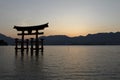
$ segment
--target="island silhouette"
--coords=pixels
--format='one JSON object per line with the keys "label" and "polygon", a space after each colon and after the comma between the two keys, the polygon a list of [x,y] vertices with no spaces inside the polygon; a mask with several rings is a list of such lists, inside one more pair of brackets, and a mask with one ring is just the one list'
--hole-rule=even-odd
{"label": "island silhouette", "polygon": [[[44,44],[47,45],[120,45],[120,32],[110,32],[108,33],[103,33],[89,34],[85,36],[70,37],[69,37],[65,35],[58,35],[44,36],[39,37],[40,40],[41,38],[44,39]],[[7,35],[1,34],[0,35],[0,40],[4,40],[8,45],[14,45],[14,38],[10,37],[5,36]]]}

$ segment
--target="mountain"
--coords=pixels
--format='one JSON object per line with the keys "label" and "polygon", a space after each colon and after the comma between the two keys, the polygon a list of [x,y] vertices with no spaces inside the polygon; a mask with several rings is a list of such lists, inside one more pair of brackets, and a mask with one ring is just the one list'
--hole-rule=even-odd
{"label": "mountain", "polygon": [[72,40],[72,44],[85,45],[120,45],[120,32],[115,32],[117,33],[110,32],[112,33],[104,33],[90,34],[86,35],[88,36],[84,36],[74,37]]}
{"label": "mountain", "polygon": [[8,43],[3,40],[0,40],[0,46],[3,45],[8,45]]}
{"label": "mountain", "polygon": [[45,36],[39,37],[45,40],[44,43],[44,44],[51,45],[67,45],[71,44],[71,38],[65,35],[56,35],[52,36]]}
{"label": "mountain", "polygon": [[[42,37],[39,37],[44,39],[44,44],[47,45],[120,45],[120,32],[114,32],[116,33],[111,32],[109,33],[103,33],[89,34],[85,36],[70,37],[69,37],[65,35],[59,35],[45,36],[40,36]],[[7,45],[13,45],[14,43],[14,38],[9,37],[4,35],[0,33],[0,40],[2,40],[7,43],[9,44]]]}
{"label": "mountain", "polygon": [[14,39],[5,35],[0,33],[0,40],[4,40],[8,45],[13,45],[14,43]]}
{"label": "mountain", "polygon": [[45,36],[39,37],[44,39],[45,39],[45,40],[44,44],[49,45],[120,45],[120,32],[116,32],[116,33],[111,32],[109,33],[101,33],[93,34],[89,34],[86,36],[71,37],[70,37],[63,35],[59,35],[49,36]]}

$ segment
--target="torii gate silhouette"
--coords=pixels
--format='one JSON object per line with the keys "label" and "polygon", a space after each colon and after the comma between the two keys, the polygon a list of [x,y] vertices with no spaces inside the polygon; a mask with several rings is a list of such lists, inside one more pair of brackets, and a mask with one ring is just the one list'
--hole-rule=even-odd
{"label": "torii gate silhouette", "polygon": [[[36,54],[37,56],[39,52],[39,48],[40,50],[41,49],[41,52],[43,52],[43,39],[40,40],[42,41],[39,41],[39,37],[37,36],[44,34],[43,32],[39,32],[39,30],[44,30],[47,26],[48,28],[48,23],[45,24],[33,26],[14,26],[14,29],[18,30],[16,31],[20,31],[22,32],[17,34],[21,36],[22,36],[21,39],[21,41],[18,41],[18,39],[15,40],[16,46],[15,48],[17,52],[17,49],[21,49],[21,52],[23,55],[24,49],[27,49],[28,52],[28,46],[29,42],[28,44],[29,40],[27,40],[27,43],[24,39],[24,36],[27,35],[35,35],[36,37],[34,42],[33,38],[31,38],[31,53],[33,56],[33,50],[36,50]],[[22,44],[21,45],[21,48],[18,48],[18,43]],[[39,42],[42,42],[41,43],[41,48],[40,48],[39,47]],[[27,44],[27,48],[24,47],[25,43]],[[35,43],[35,48],[33,48],[33,43]],[[36,32],[33,32],[34,31]]]}

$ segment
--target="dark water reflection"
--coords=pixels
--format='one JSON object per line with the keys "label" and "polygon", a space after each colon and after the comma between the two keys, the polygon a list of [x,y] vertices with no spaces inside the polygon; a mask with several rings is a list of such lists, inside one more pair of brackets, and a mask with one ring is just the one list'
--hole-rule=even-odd
{"label": "dark water reflection", "polygon": [[0,80],[120,80],[120,46],[45,46],[45,50],[44,55],[43,57],[40,53],[39,56],[34,56],[36,55],[31,56],[30,54],[24,54],[24,56],[21,56],[21,54],[15,55],[14,46],[4,46],[0,47]]}

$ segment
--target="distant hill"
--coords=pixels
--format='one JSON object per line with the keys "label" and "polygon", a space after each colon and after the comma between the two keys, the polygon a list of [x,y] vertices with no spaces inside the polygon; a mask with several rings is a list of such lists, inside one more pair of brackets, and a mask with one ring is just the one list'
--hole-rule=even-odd
{"label": "distant hill", "polygon": [[93,34],[89,34],[86,36],[73,37],[72,40],[72,44],[75,44],[82,45],[80,44],[85,45],[120,45],[120,32],[115,32],[117,33],[110,32],[112,33],[101,33]]}
{"label": "distant hill", "polygon": [[43,36],[39,38],[43,38],[45,40],[44,43],[44,44],[51,45],[66,45],[71,44],[71,38],[65,35],[56,35],[52,36]]}
{"label": "distant hill", "polygon": [[[116,33],[111,32],[109,33],[103,33],[89,34],[85,36],[70,37],[69,37],[65,35],[58,35],[46,36],[42,36],[39,38],[43,38],[45,40],[44,43],[46,45],[120,45],[120,32],[114,32]],[[3,40],[9,44],[7,45],[13,45],[14,43],[14,38],[9,37],[4,35],[0,33],[0,40]]]}
{"label": "distant hill", "polygon": [[0,40],[0,46],[3,45],[8,45],[8,43],[3,40]]}
{"label": "distant hill", "polygon": [[120,45],[120,32],[116,32],[116,33],[111,32],[109,33],[101,33],[93,34],[89,34],[86,36],[71,37],[65,36],[66,35],[61,35],[47,36],[39,37],[44,39],[45,39],[45,40],[44,44],[49,45]]}
{"label": "distant hill", "polygon": [[14,43],[14,39],[5,35],[0,33],[0,40],[4,40],[8,45],[13,45]]}

